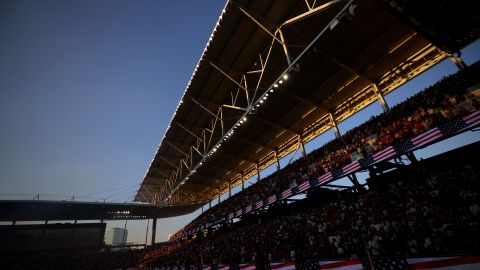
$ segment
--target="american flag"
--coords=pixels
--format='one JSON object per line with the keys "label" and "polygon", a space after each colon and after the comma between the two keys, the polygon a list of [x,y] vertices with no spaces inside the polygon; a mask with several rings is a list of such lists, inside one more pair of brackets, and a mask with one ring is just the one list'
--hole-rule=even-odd
{"label": "american flag", "polygon": [[317,261],[303,261],[305,262],[300,262],[296,264],[296,269],[299,270],[319,270],[319,262]]}
{"label": "american flag", "polygon": [[329,181],[333,179],[332,173],[331,172],[327,172],[327,173],[319,177],[318,180],[319,184],[322,184]]}
{"label": "american flag", "polygon": [[480,110],[477,110],[471,114],[463,118],[463,119],[468,126],[471,127],[475,126],[476,124],[480,123]]}
{"label": "american flag", "polygon": [[443,135],[448,136],[454,134],[460,130],[466,127],[468,127],[467,126],[466,122],[462,119],[458,118],[456,118],[452,120],[439,126],[439,129]]}
{"label": "american flag", "polygon": [[333,179],[337,179],[342,177],[341,176],[343,175],[343,172],[341,168],[339,167],[333,167],[331,171]]}
{"label": "american flag", "polygon": [[401,142],[394,144],[393,147],[396,153],[401,154],[402,154],[413,148],[414,148],[414,146],[411,140],[407,139],[402,139]]}
{"label": "american flag", "polygon": [[249,213],[252,209],[252,205],[251,204],[249,205],[245,208],[245,213]]}
{"label": "american flag", "polygon": [[272,203],[276,202],[277,199],[276,196],[277,195],[273,195],[269,197],[268,200],[268,204],[272,204]]}
{"label": "american flag", "polygon": [[362,169],[368,168],[370,165],[374,163],[374,160],[372,156],[368,156],[359,160],[358,161]]}
{"label": "american flag", "polygon": [[292,270],[296,269],[295,267],[295,263],[293,262],[275,263],[274,262],[270,263],[270,269],[275,270]]}
{"label": "american flag", "polygon": [[380,162],[393,156],[396,154],[394,148],[391,146],[388,147],[380,151],[373,154],[372,157],[374,159],[374,163]]}
{"label": "american flag", "polygon": [[263,207],[264,203],[263,200],[259,200],[261,201],[256,202],[256,204],[255,204],[257,209]]}
{"label": "american flag", "polygon": [[407,259],[408,264],[412,270],[422,269],[455,270],[476,270],[480,269],[480,256],[461,256],[457,257],[445,257],[423,258],[417,258]]}
{"label": "american flag", "polygon": [[320,269],[327,269],[346,270],[360,270],[364,269],[361,261],[359,260],[338,260],[336,261],[321,261],[319,262],[320,266]]}
{"label": "american flag", "polygon": [[308,189],[309,187],[310,189],[310,183],[309,181],[305,181],[305,182],[299,185],[298,188],[298,192],[302,192]]}
{"label": "american flag", "polygon": [[239,216],[243,214],[243,209],[240,209],[236,211],[236,216]]}
{"label": "american flag", "polygon": [[373,269],[378,270],[389,270],[393,269],[397,270],[408,270],[409,268],[407,263],[405,259],[403,258],[374,258],[372,261],[373,265]]}
{"label": "american flag", "polygon": [[349,174],[353,172],[354,172],[360,168],[360,163],[357,161],[355,161],[343,167],[342,169],[344,173],[345,174]]}
{"label": "american flag", "polygon": [[431,142],[441,137],[442,137],[442,135],[441,131],[437,128],[433,128],[426,132],[411,139],[412,142],[415,148],[417,148],[423,145]]}
{"label": "american flag", "polygon": [[292,191],[291,189],[287,189],[289,190],[284,190],[286,191],[282,192],[281,198],[282,196],[282,199],[286,198],[292,195]]}
{"label": "american flag", "polygon": [[232,219],[235,215],[233,212],[229,214],[228,217],[230,219]]}
{"label": "american flag", "polygon": [[230,268],[231,267],[227,264],[219,264],[217,268],[217,270],[229,270]]}
{"label": "american flag", "polygon": [[256,270],[256,266],[255,263],[249,263],[247,264],[239,264],[239,269],[242,270]]}
{"label": "american flag", "polygon": [[202,270],[211,270],[212,269],[211,265],[202,265]]}

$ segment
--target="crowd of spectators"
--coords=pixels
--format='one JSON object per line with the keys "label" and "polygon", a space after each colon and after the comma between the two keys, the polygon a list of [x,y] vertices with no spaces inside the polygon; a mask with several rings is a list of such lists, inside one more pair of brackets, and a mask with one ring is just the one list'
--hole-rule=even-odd
{"label": "crowd of spectators", "polygon": [[456,117],[462,117],[480,108],[480,99],[466,90],[480,81],[480,68],[473,66],[448,77],[442,78],[439,82],[399,104],[379,116],[373,117],[365,123],[347,132],[339,138],[335,139],[285,167],[206,211],[173,236],[175,238],[182,233],[205,223],[218,221],[227,214],[245,207],[250,204],[282,191],[330,171],[334,168],[343,166],[351,162],[356,158],[363,157],[399,141],[403,138],[411,138]]}
{"label": "crowd of spectators", "polygon": [[430,256],[457,253],[480,252],[480,167],[477,161],[472,157],[469,162],[459,161],[452,155],[450,159],[439,162],[421,161],[378,177],[369,184],[369,190],[360,193],[349,191],[329,191],[318,188],[317,192],[323,192],[322,196],[314,195],[305,200],[288,205],[279,205],[264,213],[258,213],[236,223],[227,223],[216,230],[210,230],[205,236],[198,234],[196,238],[171,243],[146,255],[144,263],[154,265],[185,265],[252,262],[257,261],[300,261],[309,259],[356,258],[384,256]]}

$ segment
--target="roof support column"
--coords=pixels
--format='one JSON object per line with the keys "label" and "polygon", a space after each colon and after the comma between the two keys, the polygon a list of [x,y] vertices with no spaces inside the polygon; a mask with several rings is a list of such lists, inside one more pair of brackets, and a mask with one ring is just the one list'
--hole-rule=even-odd
{"label": "roof support column", "polygon": [[156,217],[152,219],[152,229],[151,242],[151,246],[153,247],[155,243],[156,233],[157,218]]}
{"label": "roof support column", "polygon": [[329,113],[330,123],[331,121],[331,126],[334,132],[336,138],[340,138],[341,136],[339,129],[332,113]]}
{"label": "roof support column", "polygon": [[383,94],[381,92],[376,83],[372,83],[372,86],[375,92],[382,107],[384,111],[385,112],[389,111],[389,107],[388,104],[384,98]]}
{"label": "roof support column", "polygon": [[211,207],[211,203],[212,201],[210,199],[209,204],[209,210]]}
{"label": "roof support column", "polygon": [[306,151],[301,135],[298,135],[298,139],[302,152],[302,156],[305,157],[306,155]]}
{"label": "roof support column", "polygon": [[277,151],[274,151],[276,164],[277,170],[278,172],[281,168],[279,160]]}
{"label": "roof support column", "polygon": [[357,191],[358,192],[362,192],[364,189],[365,188],[361,185],[359,183],[355,173],[352,174],[347,176],[354,186]]}
{"label": "roof support column", "polygon": [[461,56],[461,53],[457,53],[457,56],[453,55],[454,54],[449,55],[450,60],[454,63],[459,70],[462,70],[466,68],[467,66],[465,62],[463,60]]}
{"label": "roof support column", "polygon": [[231,182],[229,181],[228,183],[229,197],[230,199],[231,195]]}
{"label": "roof support column", "polygon": [[219,187],[218,190],[218,204],[220,204],[221,191]]}
{"label": "roof support column", "polygon": [[255,164],[257,175],[257,182],[261,181],[260,180],[260,173],[258,163]]}
{"label": "roof support column", "polygon": [[243,192],[244,189],[244,179],[245,181],[244,176],[242,172],[241,178],[241,182],[242,188],[241,186]]}

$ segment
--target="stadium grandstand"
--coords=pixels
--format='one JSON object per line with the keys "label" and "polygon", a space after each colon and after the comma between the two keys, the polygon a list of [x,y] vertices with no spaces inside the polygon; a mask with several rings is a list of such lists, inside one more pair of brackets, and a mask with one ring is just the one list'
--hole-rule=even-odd
{"label": "stadium grandstand", "polygon": [[[1,247],[0,264],[8,269],[154,269],[161,270],[298,269],[480,269],[480,165],[477,156],[480,146],[478,142],[423,160],[416,158],[415,151],[468,132],[477,132],[480,125],[480,60],[467,66],[460,51],[480,38],[480,2],[389,0],[274,1],[228,0],[224,7],[134,198],[134,203],[121,204],[65,201],[0,201],[0,221],[12,221],[12,225],[0,226],[0,236],[10,248]],[[156,243],[153,232],[150,247],[112,251],[102,243],[106,220],[152,219],[154,233],[158,219],[184,215],[201,209],[201,214],[171,236],[168,242]],[[459,70],[394,106],[387,104],[385,96],[446,59],[452,61]],[[373,103],[380,103],[382,113],[342,134],[337,125]],[[308,153],[304,145],[330,130],[336,135],[334,139]],[[21,220],[76,220],[71,224],[14,225]],[[297,154],[301,156],[281,168],[280,160]],[[262,179],[259,173],[273,165],[276,171]],[[77,220],[102,220],[98,223],[77,224]],[[348,179],[349,185],[331,184],[338,179]],[[359,173],[369,174],[365,182],[357,178]],[[256,183],[247,186],[247,180],[254,178]]]}

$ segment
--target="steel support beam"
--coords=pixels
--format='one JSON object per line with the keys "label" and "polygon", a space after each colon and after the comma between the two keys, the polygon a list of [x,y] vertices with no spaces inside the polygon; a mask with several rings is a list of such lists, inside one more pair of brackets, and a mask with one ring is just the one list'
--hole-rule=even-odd
{"label": "steel support beam", "polygon": [[280,162],[278,156],[278,152],[276,151],[274,151],[275,160],[276,164],[277,171],[279,171],[281,169]]}
{"label": "steel support beam", "polygon": [[260,144],[249,140],[245,138],[240,137],[236,135],[232,135],[233,139],[238,140],[247,144],[248,144],[259,147],[265,148],[269,150],[274,150],[274,147],[270,146],[267,144]]}
{"label": "steel support beam", "polygon": [[212,61],[208,61],[208,62],[212,67],[218,71],[223,75],[226,77],[232,82],[245,91],[247,91],[248,92],[247,88],[246,88],[238,82],[232,77],[220,68],[217,64]]}
{"label": "steel support beam", "polygon": [[270,121],[259,117],[260,116],[254,115],[256,116],[250,117],[252,118],[259,121],[264,123],[270,126],[275,127],[282,130],[290,133],[294,135],[299,135],[299,132],[291,129],[289,127],[285,127],[278,124],[274,123]]}
{"label": "steel support beam", "polygon": [[152,229],[151,242],[151,246],[153,247],[155,243],[156,239],[155,240],[156,236],[156,232],[157,218],[153,218],[152,221]]}
{"label": "steel support beam", "polygon": [[315,14],[322,11],[327,10],[327,9],[344,0],[333,0],[322,5],[314,8],[315,2],[311,5],[306,2],[308,10],[307,12],[303,13],[285,21],[281,26],[282,27],[296,22],[306,18]]}
{"label": "steel support beam", "polygon": [[357,192],[361,192],[364,191],[364,187],[361,185],[359,183],[355,173],[351,174],[347,176],[354,186],[357,191]]}
{"label": "steel support beam", "polygon": [[462,70],[466,68],[467,66],[467,65],[463,60],[461,56],[461,53],[457,53],[457,56],[453,55],[454,54],[449,55],[450,60],[455,64],[458,69],[458,70]]}
{"label": "steel support beam", "polygon": [[372,83],[372,86],[375,92],[382,107],[384,112],[387,112],[389,110],[389,106],[380,90],[377,85],[376,83]]}
{"label": "steel support beam", "polygon": [[244,188],[244,183],[245,181],[243,173],[242,172],[241,179],[241,184],[242,186],[241,187],[243,192]]}
{"label": "steel support beam", "polygon": [[333,114],[331,113],[329,113],[329,117],[331,124],[333,130],[336,138],[340,138],[341,136],[337,123],[334,118]]}
{"label": "steel support beam", "polygon": [[301,136],[299,134],[298,136],[298,141],[301,148],[303,158],[304,157],[306,156],[306,150]]}

